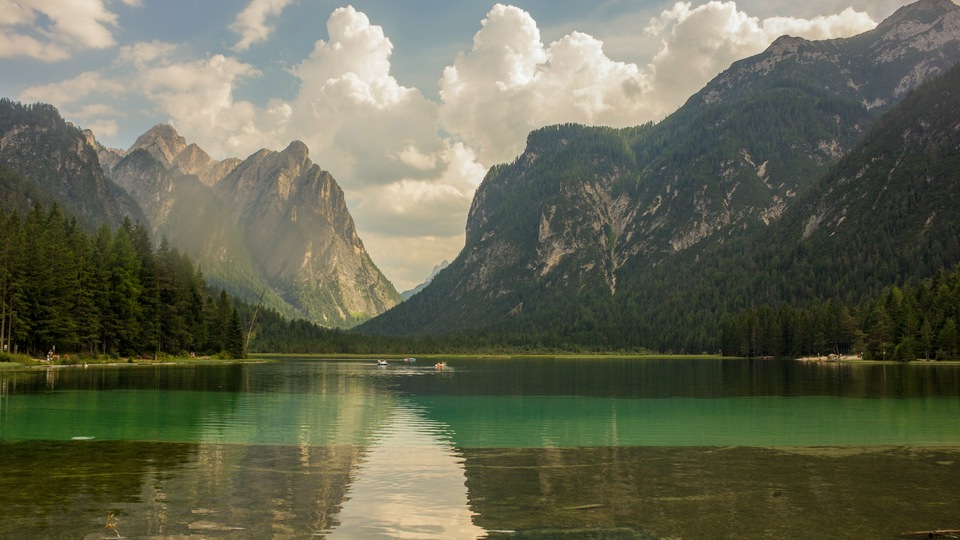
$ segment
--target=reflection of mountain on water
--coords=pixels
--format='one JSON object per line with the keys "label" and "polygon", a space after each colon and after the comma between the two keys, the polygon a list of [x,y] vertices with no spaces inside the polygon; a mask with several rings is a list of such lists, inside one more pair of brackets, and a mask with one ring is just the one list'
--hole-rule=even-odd
{"label": "reflection of mountain on water", "polygon": [[[176,389],[157,391],[161,379],[174,375],[193,375],[193,369],[131,370],[132,385],[114,379],[114,370],[72,370],[61,372],[63,390],[43,393],[43,381],[31,373],[28,387],[18,386],[18,393],[3,402],[3,435],[36,433],[39,425],[50,439],[68,439],[77,434],[94,436],[92,440],[51,443],[0,443],[7,459],[0,463],[0,488],[8,498],[0,525],[0,537],[35,538],[78,537],[77,524],[90,524],[89,537],[102,538],[105,517],[112,514],[123,536],[212,534],[239,531],[248,538],[301,538],[334,528],[347,491],[372,440],[383,432],[395,406],[393,396],[359,377],[320,366],[310,366],[312,377],[290,369],[275,377],[269,370],[253,378],[245,368],[225,379],[223,369],[196,379],[196,384],[175,384]],[[113,436],[145,439],[149,442],[103,440]],[[161,441],[184,441],[190,444],[173,444]]]}
{"label": "reflection of mountain on water", "polygon": [[365,448],[353,445],[319,446],[291,446],[269,445],[256,446],[215,444],[200,446],[191,474],[178,475],[177,482],[169,482],[166,488],[166,498],[185,498],[192,503],[188,513],[171,520],[163,530],[176,531],[185,524],[188,530],[226,530],[230,528],[242,528],[250,538],[305,538],[333,527]]}
{"label": "reflection of mountain on water", "polygon": [[201,441],[213,443],[270,444],[308,446],[333,445],[365,445],[387,421],[394,406],[394,395],[379,389],[362,378],[351,377],[341,373],[332,376],[284,377],[264,390],[230,394],[230,407],[208,408],[202,419]]}
{"label": "reflection of mountain on water", "polygon": [[473,524],[474,515],[468,507],[463,460],[450,445],[445,425],[425,419],[420,411],[398,406],[393,411],[389,424],[377,435],[355,471],[355,476],[337,520],[339,524],[326,536],[331,539],[350,538],[410,538],[421,539],[476,538],[484,536],[484,530]]}
{"label": "reflection of mountain on water", "polygon": [[831,447],[807,448],[678,447],[600,447],[592,448],[462,448],[471,509],[477,514],[476,523],[484,528],[514,530],[517,534],[491,534],[489,538],[602,538],[631,539],[678,538],[796,539],[817,538],[891,538],[904,536],[903,532],[930,529],[929,523],[954,522],[959,501],[960,449],[953,447]]}

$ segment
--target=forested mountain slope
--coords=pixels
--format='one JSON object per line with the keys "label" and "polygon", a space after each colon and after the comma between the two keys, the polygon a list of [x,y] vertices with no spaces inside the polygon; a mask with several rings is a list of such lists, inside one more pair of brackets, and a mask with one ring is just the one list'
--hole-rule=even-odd
{"label": "forested mountain slope", "polygon": [[[736,63],[660,124],[620,130],[566,125],[531,132],[525,152],[513,163],[492,168],[477,193],[468,218],[466,246],[458,258],[418,296],[360,328],[365,332],[394,334],[472,332],[497,336],[501,340],[593,348],[622,347],[698,351],[717,347],[717,317],[756,302],[796,301],[837,292],[819,289],[823,274],[798,270],[799,282],[791,282],[780,267],[793,249],[799,251],[791,265],[823,264],[803,257],[806,246],[777,237],[781,245],[769,245],[781,222],[793,224],[792,207],[801,206],[818,179],[855,146],[877,119],[922,80],[948,70],[960,57],[960,8],[950,2],[927,0],[903,8],[871,32],[850,39],[814,42],[782,37],[761,55]],[[767,276],[757,259],[779,261]],[[858,292],[873,290],[879,279]]]}
{"label": "forested mountain slope", "polygon": [[58,202],[66,212],[80,220],[92,232],[103,222],[117,227],[127,217],[135,221],[144,221],[144,216],[136,202],[126,193],[105,177],[98,161],[96,150],[87,140],[81,130],[65,121],[54,107],[42,104],[25,105],[3,98],[0,102],[0,165],[3,171],[0,180],[0,200],[5,210],[25,213],[36,203]]}
{"label": "forested mountain slope", "polygon": [[[254,268],[254,262],[234,222],[229,207],[193,174],[184,174],[179,169],[166,167],[154,152],[135,145],[135,149],[121,155],[110,169],[110,177],[127,190],[141,205],[149,221],[151,237],[158,242],[164,240],[195,260],[212,286],[225,290],[238,298],[255,303],[265,289]],[[272,290],[266,290],[264,303],[289,317],[299,315],[296,309],[285,302]]]}
{"label": "forested mountain slope", "polygon": [[[784,213],[783,218],[769,229],[729,238],[727,242],[665,264],[651,272],[632,274],[636,280],[630,287],[648,291],[645,300],[661,308],[647,311],[650,327],[663,326],[661,346],[688,348],[714,347],[718,321],[725,315],[735,315],[745,309],[820,306],[827,302],[852,309],[875,297],[887,286],[919,285],[920,281],[956,268],[960,260],[960,144],[960,65],[908,95],[900,104],[883,116],[865,138]],[[682,319],[683,325],[669,324]]]}

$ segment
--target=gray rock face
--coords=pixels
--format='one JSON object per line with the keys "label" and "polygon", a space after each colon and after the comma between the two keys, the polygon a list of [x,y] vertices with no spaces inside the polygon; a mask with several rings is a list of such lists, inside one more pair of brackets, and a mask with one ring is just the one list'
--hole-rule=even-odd
{"label": "gray rock face", "polygon": [[170,168],[177,157],[187,146],[186,140],[171,126],[166,124],[158,124],[140,136],[128,150],[127,154],[139,149],[144,149],[165,166]]}
{"label": "gray rock face", "polygon": [[253,302],[267,289],[267,304],[288,316],[305,318],[329,326],[350,326],[385,311],[400,301],[398,293],[372,262],[358,236],[341,190],[332,176],[310,161],[307,146],[297,140],[281,152],[261,150],[245,159],[214,160],[196,144],[190,144],[169,125],[158,125],[146,132],[118,159],[115,151],[100,148],[104,163],[110,163],[110,177],[135,197],[149,217],[156,237],[166,236],[171,244],[199,260],[209,281]]}
{"label": "gray rock face", "polygon": [[400,301],[400,296],[372,262],[357,234],[342,191],[331,175],[309,160],[307,145],[295,140],[282,152],[262,150],[249,157],[216,185],[215,192],[231,208],[238,227],[256,257],[258,271],[291,303],[302,307],[311,319],[330,325],[361,319],[383,312]]}
{"label": "gray rock face", "polygon": [[945,71],[960,60],[960,7],[947,0],[922,0],[897,12],[872,31],[851,38],[816,42],[784,36],[760,54],[735,63],[662,123],[623,130],[554,125],[530,134],[525,152],[512,164],[493,167],[477,191],[468,217],[466,247],[445,273],[409,301],[363,328],[372,332],[447,331],[500,322],[531,309],[535,303],[556,305],[582,294],[620,295],[623,283],[675,256],[693,252],[756,228],[774,224],[825,172],[854,147],[880,115],[920,82]]}
{"label": "gray rock face", "polygon": [[86,133],[64,120],[53,106],[41,104],[25,106],[0,99],[0,164],[19,172],[42,193],[56,201],[69,212],[92,227],[105,223],[116,227],[126,218],[143,221],[143,214],[135,201],[126,193],[105,177],[98,161],[97,148]]}

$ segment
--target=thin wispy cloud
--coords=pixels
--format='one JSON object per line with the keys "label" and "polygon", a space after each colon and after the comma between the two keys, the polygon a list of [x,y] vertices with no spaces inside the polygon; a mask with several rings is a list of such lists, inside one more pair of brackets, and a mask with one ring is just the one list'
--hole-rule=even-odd
{"label": "thin wispy cloud", "polygon": [[243,11],[239,13],[234,21],[230,26],[231,30],[240,35],[240,39],[231,49],[236,52],[243,51],[255,44],[266,41],[275,29],[268,21],[276,17],[294,0],[252,0]]}

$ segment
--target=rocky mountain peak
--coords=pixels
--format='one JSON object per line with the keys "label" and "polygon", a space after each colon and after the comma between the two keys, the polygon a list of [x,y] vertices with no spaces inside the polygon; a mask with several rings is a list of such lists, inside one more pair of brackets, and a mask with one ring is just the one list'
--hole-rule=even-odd
{"label": "rocky mountain peak", "polygon": [[296,140],[290,143],[283,151],[278,154],[274,154],[277,161],[273,165],[279,168],[289,170],[293,175],[298,175],[307,170],[313,165],[309,158],[309,149],[303,142]]}
{"label": "rocky mountain peak", "polygon": [[170,165],[178,169],[185,174],[193,174],[197,176],[206,184],[209,185],[213,182],[208,182],[204,174],[215,162],[204,150],[194,143],[187,146],[174,157]]}
{"label": "rocky mountain peak", "polygon": [[184,167],[189,167],[190,164],[206,165],[213,159],[206,152],[195,143],[191,143],[180,152],[177,155],[174,164],[181,168],[185,172],[189,172]]}
{"label": "rocky mountain peak", "polygon": [[787,35],[783,35],[774,40],[774,41],[769,47],[768,51],[773,54],[783,54],[786,52],[796,52],[797,50],[802,44],[809,43],[809,41],[803,38]]}
{"label": "rocky mountain peak", "polygon": [[899,9],[881,23],[878,27],[880,29],[900,24],[904,22],[921,22],[930,23],[951,12],[960,10],[960,6],[956,5],[952,0],[918,0]]}
{"label": "rocky mountain peak", "polygon": [[920,0],[899,9],[892,15],[880,23],[874,31],[885,42],[904,42],[902,46],[929,50],[941,46],[943,42],[957,39],[957,31],[960,26],[960,7],[949,0]]}
{"label": "rocky mountain peak", "polygon": [[[782,76],[796,77],[798,72],[805,72],[801,79],[816,80],[831,91],[857,99],[869,109],[885,109],[922,82],[952,66],[960,52],[960,7],[949,0],[920,0],[898,10],[872,30],[856,36],[831,40],[814,41],[788,36],[779,37],[762,53],[735,63],[690,99],[707,106],[746,95],[743,90],[760,84],[775,85]],[[763,83],[764,78],[771,82]]]}
{"label": "rocky mountain peak", "polygon": [[93,132],[89,129],[85,129],[81,132],[88,145],[96,150],[101,167],[105,173],[109,173],[112,169],[123,157],[126,153],[121,149],[111,148],[107,148],[97,141]]}
{"label": "rocky mountain peak", "polygon": [[293,140],[282,153],[284,155],[299,161],[305,161],[309,156],[309,150],[306,144],[298,140]]}
{"label": "rocky mountain peak", "polygon": [[56,108],[47,104],[24,105],[2,98],[0,102],[0,163],[21,174],[33,185],[35,190],[52,200],[58,201],[65,210],[92,226],[107,223],[118,226],[126,216],[135,221],[145,221],[143,214],[135,201],[105,176],[98,157],[101,146],[90,131],[83,131],[63,119]]}
{"label": "rocky mountain peak", "polygon": [[169,168],[173,165],[176,158],[187,146],[186,140],[171,126],[167,124],[158,124],[140,136],[126,153],[143,148]]}

